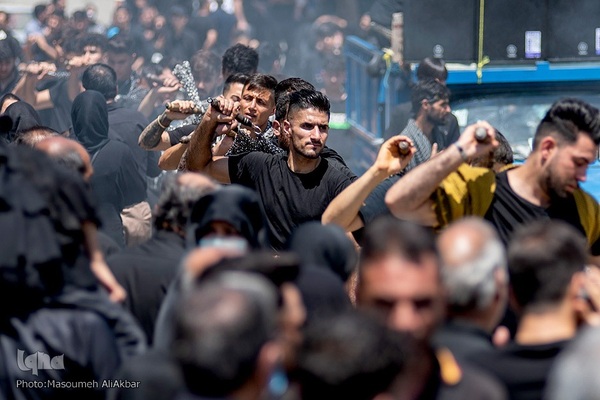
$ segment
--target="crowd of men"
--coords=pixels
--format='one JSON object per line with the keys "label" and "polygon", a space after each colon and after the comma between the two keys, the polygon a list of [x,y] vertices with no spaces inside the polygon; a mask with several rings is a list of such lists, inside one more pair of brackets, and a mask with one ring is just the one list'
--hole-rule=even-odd
{"label": "crowd of men", "polygon": [[[511,147],[496,129],[483,120],[460,131],[450,108],[446,65],[439,59],[424,59],[419,65],[409,104],[401,104],[373,165],[358,178],[327,143],[333,102],[317,81],[260,70],[261,53],[246,44],[228,42],[220,56],[214,50],[216,35],[192,36],[193,50],[163,56],[163,65],[141,51],[121,14],[139,15],[125,4],[115,10],[121,23],[103,30],[86,15],[87,27],[53,42],[47,38],[52,16],[62,13],[59,0],[34,11],[44,39],[35,34],[23,49],[6,30],[0,42],[0,225],[0,289],[6,301],[0,312],[0,399],[370,399],[596,399],[600,312],[600,209],[596,200],[578,187],[597,154],[600,141],[600,110],[576,98],[556,99],[536,129],[530,157],[520,166],[513,165]],[[271,4],[292,22],[296,14],[283,12],[311,2],[291,1]],[[160,5],[135,2],[140,18]],[[187,10],[174,8],[170,17],[188,19]],[[373,5],[385,9],[400,3],[379,1]],[[175,39],[183,51],[185,33]],[[44,52],[46,59],[27,59]],[[251,18],[234,23],[251,25]],[[160,39],[146,39],[154,47]]]}

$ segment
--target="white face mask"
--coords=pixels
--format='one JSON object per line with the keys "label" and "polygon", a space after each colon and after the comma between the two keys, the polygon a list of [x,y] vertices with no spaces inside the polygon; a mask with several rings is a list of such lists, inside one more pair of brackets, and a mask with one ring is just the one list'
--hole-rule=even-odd
{"label": "white face mask", "polygon": [[230,236],[226,237],[222,236],[209,236],[199,240],[198,246],[204,248],[217,248],[230,250],[235,251],[242,253],[246,253],[249,249],[248,242],[244,238],[236,236]]}

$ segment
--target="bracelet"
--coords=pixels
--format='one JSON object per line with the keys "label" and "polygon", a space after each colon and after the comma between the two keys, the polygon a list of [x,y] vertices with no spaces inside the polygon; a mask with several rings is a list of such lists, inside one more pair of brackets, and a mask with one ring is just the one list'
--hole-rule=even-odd
{"label": "bracelet", "polygon": [[452,144],[456,147],[464,163],[468,161],[468,158],[463,147],[457,143]]}
{"label": "bracelet", "polygon": [[165,130],[168,128],[168,124],[167,126],[162,125],[160,119],[162,115],[159,115],[156,120],[158,125],[164,130]]}

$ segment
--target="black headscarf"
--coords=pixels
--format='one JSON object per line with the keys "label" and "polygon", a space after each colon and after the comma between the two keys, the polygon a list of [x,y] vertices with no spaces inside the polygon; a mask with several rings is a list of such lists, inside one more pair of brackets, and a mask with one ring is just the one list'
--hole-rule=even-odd
{"label": "black headscarf", "polygon": [[21,132],[30,128],[41,125],[41,120],[36,110],[29,104],[23,101],[17,101],[6,108],[4,115],[10,117],[12,120],[12,126],[8,132],[2,132],[3,134],[7,134],[7,140],[12,143]]}
{"label": "black headscarf", "polygon": [[242,237],[248,241],[250,247],[254,249],[264,248],[266,244],[265,220],[258,196],[254,191],[245,187],[233,184],[202,197],[194,206],[191,217],[191,222],[193,226],[193,238],[196,242],[208,232],[211,222],[216,221],[226,222],[232,225]]}
{"label": "black headscarf", "polygon": [[90,155],[93,155],[108,143],[108,137],[109,127],[107,106],[103,95],[99,92],[90,90],[86,90],[78,95],[75,99],[71,111],[71,116],[74,133],[78,140],[86,149]]}
{"label": "black headscarf", "polygon": [[358,260],[358,255],[353,243],[346,235],[342,228],[336,225],[322,225],[320,222],[312,221],[303,224],[296,229],[291,236],[287,245],[287,249],[296,253],[300,258],[303,265],[310,265],[328,268],[344,281],[346,281],[354,269]]}

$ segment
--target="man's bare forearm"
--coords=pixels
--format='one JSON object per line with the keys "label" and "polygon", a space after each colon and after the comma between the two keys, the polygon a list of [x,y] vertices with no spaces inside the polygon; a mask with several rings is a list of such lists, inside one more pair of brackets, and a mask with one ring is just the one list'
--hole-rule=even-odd
{"label": "man's bare forearm", "polygon": [[207,112],[194,132],[189,144],[186,155],[183,160],[183,166],[185,170],[194,171],[203,171],[212,159],[212,154],[211,145],[213,133],[217,125],[215,121],[207,118],[208,114]]}
{"label": "man's bare forearm", "polygon": [[459,167],[463,161],[459,152],[455,145],[447,149],[437,156],[411,170],[403,177],[394,184],[388,191],[385,197],[385,201],[392,214],[399,218],[406,218],[407,215],[421,207],[424,203],[428,201],[431,195],[445,178]]}
{"label": "man's bare forearm", "polygon": [[326,224],[330,223],[334,223],[347,230],[360,228],[360,226],[355,226],[359,211],[364,202],[372,191],[388,176],[386,172],[375,167],[371,167],[358,179],[341,192],[327,207],[322,217],[322,223]]}
{"label": "man's bare forearm", "polygon": [[[164,126],[168,126],[171,121],[168,120],[162,115],[155,119],[143,130],[138,139],[138,144],[143,148],[147,150],[152,150],[158,146],[161,140],[162,135],[165,130],[160,124]],[[159,124],[159,119],[161,121]]]}

